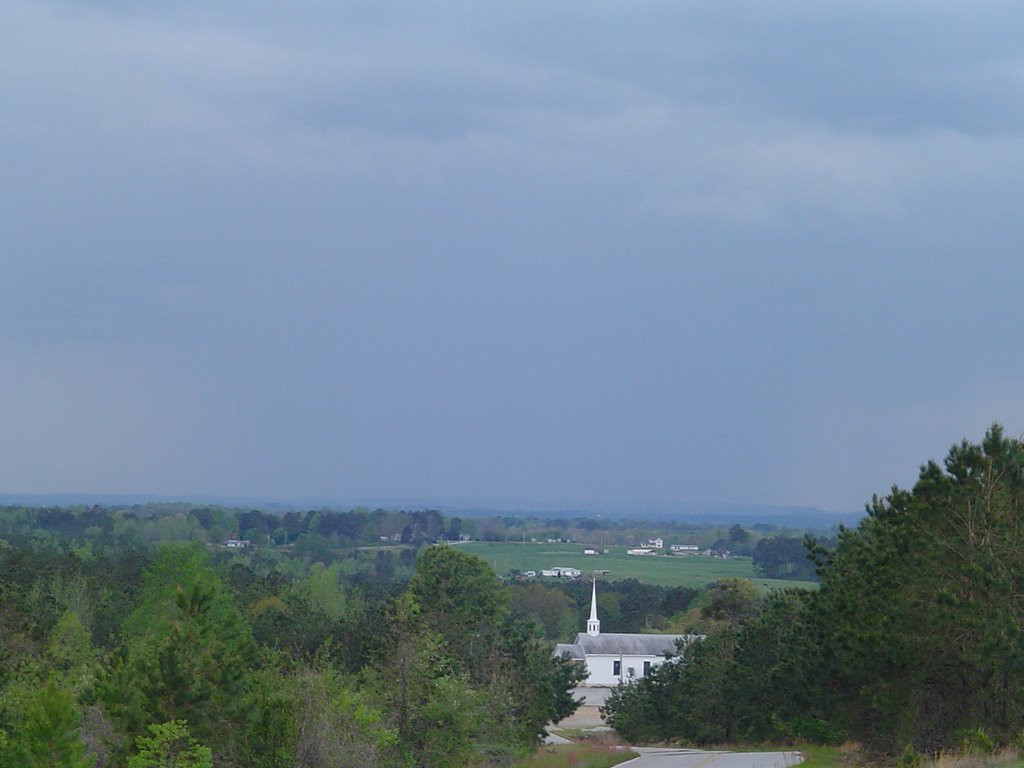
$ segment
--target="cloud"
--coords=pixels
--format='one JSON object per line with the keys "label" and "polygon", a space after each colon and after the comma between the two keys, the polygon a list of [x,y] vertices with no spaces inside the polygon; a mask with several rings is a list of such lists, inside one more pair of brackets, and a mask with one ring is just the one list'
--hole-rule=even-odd
{"label": "cloud", "polygon": [[[0,142],[6,158],[0,193],[4,239],[0,346],[31,375],[8,392],[0,417],[73,445],[106,424],[120,446],[156,434],[144,463],[109,445],[85,458],[61,448],[60,472],[37,471],[42,446],[5,480],[12,489],[117,488],[309,495],[360,493],[552,499],[692,498],[857,507],[867,491],[798,480],[830,475],[802,431],[848,434],[842,455],[852,461],[873,451],[865,413],[921,413],[999,399],[971,393],[971,379],[987,365],[1004,382],[1023,373],[1012,355],[1021,229],[1021,46],[1012,33],[1017,10],[1008,4],[776,4],[535,2],[494,9],[458,1],[399,9],[374,3],[48,3],[14,0],[0,9]],[[926,441],[922,415],[895,442],[915,449]],[[34,392],[68,404],[51,418]],[[100,385],[108,368],[120,382],[108,392]]]}

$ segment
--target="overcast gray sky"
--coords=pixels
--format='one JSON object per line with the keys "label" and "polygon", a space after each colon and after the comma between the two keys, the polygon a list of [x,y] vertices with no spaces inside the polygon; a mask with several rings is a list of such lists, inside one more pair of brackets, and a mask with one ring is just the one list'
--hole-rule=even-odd
{"label": "overcast gray sky", "polygon": [[4,0],[0,13],[0,491],[243,495],[271,500],[396,498],[545,508],[710,501],[860,509],[871,494],[913,482],[919,464],[999,420],[1014,436],[1024,431],[1024,259],[1024,7],[1018,2],[685,2],[380,2]]}

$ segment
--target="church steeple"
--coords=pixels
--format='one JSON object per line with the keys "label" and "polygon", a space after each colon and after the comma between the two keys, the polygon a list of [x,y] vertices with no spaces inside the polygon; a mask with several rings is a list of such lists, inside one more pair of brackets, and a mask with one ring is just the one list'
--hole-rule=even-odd
{"label": "church steeple", "polygon": [[592,600],[590,618],[587,623],[587,634],[591,636],[598,636],[600,633],[600,622],[597,617],[596,581],[596,577],[593,581]]}

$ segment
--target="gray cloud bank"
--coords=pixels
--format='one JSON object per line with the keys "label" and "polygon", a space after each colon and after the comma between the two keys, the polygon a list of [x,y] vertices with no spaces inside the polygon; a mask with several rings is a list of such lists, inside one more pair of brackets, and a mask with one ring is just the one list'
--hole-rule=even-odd
{"label": "gray cloud bank", "polygon": [[848,511],[895,482],[910,483],[919,463],[999,419],[1013,434],[1024,429],[1020,318],[1024,96],[1023,9],[1012,3],[538,3],[107,3],[7,1],[0,9],[0,421],[5,427],[0,490],[189,493],[271,498],[434,497],[539,507],[698,501],[808,505]]}

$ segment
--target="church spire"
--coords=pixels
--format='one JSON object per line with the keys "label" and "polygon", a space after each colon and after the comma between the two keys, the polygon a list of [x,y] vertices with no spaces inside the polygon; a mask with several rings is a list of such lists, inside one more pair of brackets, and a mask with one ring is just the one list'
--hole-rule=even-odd
{"label": "church spire", "polygon": [[600,634],[600,622],[597,617],[596,579],[594,578],[593,583],[592,598],[590,618],[587,623],[587,635],[596,636]]}

